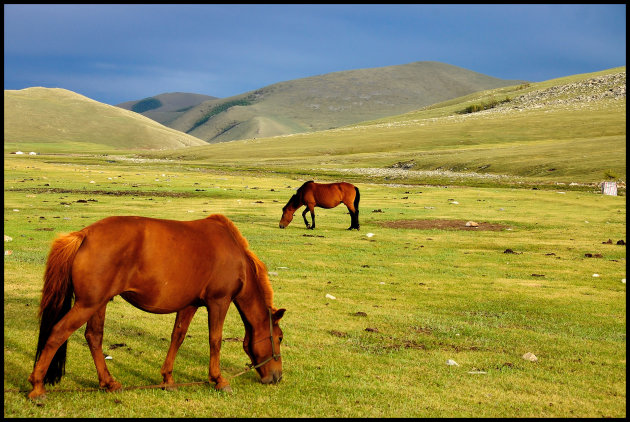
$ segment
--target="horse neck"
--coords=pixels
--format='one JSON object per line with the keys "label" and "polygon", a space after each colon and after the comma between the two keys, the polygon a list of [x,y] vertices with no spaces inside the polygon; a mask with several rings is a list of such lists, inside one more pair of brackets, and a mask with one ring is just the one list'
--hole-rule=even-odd
{"label": "horse neck", "polygon": [[246,326],[258,327],[265,323],[269,314],[269,307],[266,303],[264,296],[259,286],[258,281],[252,269],[248,269],[248,278],[243,288],[234,301]]}

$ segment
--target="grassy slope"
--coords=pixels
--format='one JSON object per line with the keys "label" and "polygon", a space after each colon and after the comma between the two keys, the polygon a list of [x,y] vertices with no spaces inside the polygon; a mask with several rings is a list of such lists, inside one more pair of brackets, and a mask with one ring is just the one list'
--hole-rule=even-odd
{"label": "grassy slope", "polygon": [[180,148],[179,147],[206,144],[195,137],[174,130],[136,113],[116,107],[100,103],[70,91],[54,88],[42,88],[36,87],[17,91],[4,90],[4,114],[4,144],[5,150],[29,149],[40,152],[45,151],[63,151],[82,152],[84,148],[77,148],[78,143],[85,143],[85,150]]}
{"label": "grassy slope", "polygon": [[470,95],[406,114],[348,127],[307,134],[237,141],[162,153],[158,156],[171,157],[216,165],[235,165],[255,167],[276,167],[308,171],[324,168],[331,170],[353,167],[379,167],[388,166],[402,160],[415,160],[414,170],[427,170],[480,171],[491,174],[502,174],[539,180],[588,183],[599,182],[604,178],[604,172],[610,170],[624,181],[626,176],[625,153],[626,121],[625,100],[606,100],[563,107],[544,107],[506,113],[483,112],[466,115],[456,114],[468,105],[484,101],[491,97],[499,99],[507,97],[513,98],[535,91],[620,71],[625,71],[625,67],[607,71],[575,76],[533,84],[502,88]]}

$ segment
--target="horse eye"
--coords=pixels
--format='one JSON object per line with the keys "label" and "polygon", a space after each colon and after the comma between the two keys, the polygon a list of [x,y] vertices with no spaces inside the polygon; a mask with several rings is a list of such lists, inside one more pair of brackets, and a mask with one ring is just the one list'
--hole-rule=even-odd
{"label": "horse eye", "polygon": [[279,337],[279,343],[281,343],[283,339],[283,337]]}

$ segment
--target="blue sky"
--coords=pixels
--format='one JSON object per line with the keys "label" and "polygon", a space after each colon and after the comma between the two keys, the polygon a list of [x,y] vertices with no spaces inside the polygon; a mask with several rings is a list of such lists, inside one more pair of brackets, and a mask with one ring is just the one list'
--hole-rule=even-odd
{"label": "blue sky", "polygon": [[115,104],[168,92],[187,92],[227,97],[284,81],[339,71],[397,65],[420,61],[439,61],[503,79],[518,79],[536,82],[574,74],[598,71],[626,64],[626,4],[596,5],[454,5],[336,5],[332,4],[294,5],[148,5],[62,5],[4,4],[4,89],[17,89],[36,86],[65,88],[104,103]]}

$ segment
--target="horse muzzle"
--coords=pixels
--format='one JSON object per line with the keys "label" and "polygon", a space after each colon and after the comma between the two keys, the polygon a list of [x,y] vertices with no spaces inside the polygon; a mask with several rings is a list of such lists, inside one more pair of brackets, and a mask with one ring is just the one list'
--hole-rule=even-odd
{"label": "horse muzzle", "polygon": [[282,224],[279,224],[279,228],[284,229],[286,226]]}
{"label": "horse muzzle", "polygon": [[268,385],[269,384],[276,384],[281,381],[282,377],[282,371],[273,371],[272,373],[263,378],[261,378],[261,383]]}

